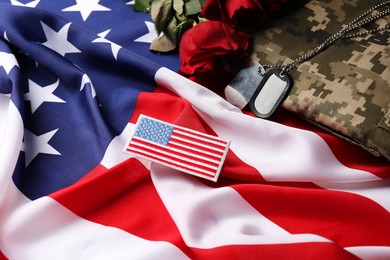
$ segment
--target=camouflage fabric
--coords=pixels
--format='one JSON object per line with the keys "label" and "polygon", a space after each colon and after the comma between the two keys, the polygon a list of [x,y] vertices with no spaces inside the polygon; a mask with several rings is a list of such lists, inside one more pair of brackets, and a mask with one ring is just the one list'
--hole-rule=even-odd
{"label": "camouflage fabric", "polygon": [[[290,74],[293,80],[294,84],[282,106],[287,109],[295,112],[345,138],[364,147],[373,153],[390,159],[390,32],[388,30],[379,33],[338,41],[319,54],[295,68]],[[276,21],[265,29],[254,34],[254,50],[251,58],[262,64],[285,64],[310,50],[314,48],[331,35],[341,29],[343,25],[348,23],[380,1],[352,0],[345,1],[333,0],[324,0],[320,1],[309,1],[302,7],[292,12],[282,19]],[[363,28],[368,29],[380,27],[390,23],[389,15]]]}

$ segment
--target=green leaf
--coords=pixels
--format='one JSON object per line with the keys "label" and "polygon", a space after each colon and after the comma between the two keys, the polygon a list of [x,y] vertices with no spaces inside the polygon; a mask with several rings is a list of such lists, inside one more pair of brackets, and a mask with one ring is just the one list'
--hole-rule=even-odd
{"label": "green leaf", "polygon": [[176,40],[176,36],[175,32],[177,27],[177,22],[178,22],[175,16],[173,16],[168,22],[168,23],[163,31],[164,33],[165,34],[173,40],[177,41]]}
{"label": "green leaf", "polygon": [[199,0],[199,2],[201,6],[201,8],[203,8],[207,1],[208,0]]}
{"label": "green leaf", "polygon": [[184,11],[183,7],[184,9],[184,1],[182,0],[173,0],[173,9],[175,10],[176,14],[175,14],[178,20],[181,21],[185,19]]}
{"label": "green leaf", "polygon": [[150,13],[151,8],[151,4],[152,0],[135,0],[135,4],[133,6],[133,10],[138,12],[149,13]]}
{"label": "green leaf", "polygon": [[177,26],[177,21],[175,16],[173,16],[167,23],[162,32],[163,34],[157,38],[153,40],[153,41],[150,46],[150,50],[156,51],[159,52],[167,52],[172,51],[177,48],[176,47],[177,43],[175,34],[175,30]]}
{"label": "green leaf", "polygon": [[199,0],[186,0],[184,4],[184,12],[186,16],[189,16],[199,14],[201,12],[201,8],[202,8],[200,3]]}
{"label": "green leaf", "polygon": [[155,24],[156,29],[158,34],[160,34],[164,29],[167,25],[173,15],[174,11],[172,9],[172,0],[153,0],[151,6],[151,17]]}
{"label": "green leaf", "polygon": [[153,40],[150,46],[150,50],[160,52],[167,52],[172,51],[176,49],[176,42],[166,35],[165,34]]}

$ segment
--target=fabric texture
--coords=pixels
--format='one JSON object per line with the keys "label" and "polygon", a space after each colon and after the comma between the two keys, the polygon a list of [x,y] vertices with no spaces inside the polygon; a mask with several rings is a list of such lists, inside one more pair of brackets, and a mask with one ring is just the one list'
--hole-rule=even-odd
{"label": "fabric texture", "polygon": [[[290,73],[294,84],[282,106],[287,109],[301,115],[307,119],[367,149],[373,153],[390,159],[390,134],[388,125],[390,97],[390,32],[387,30],[383,32],[338,41],[314,57],[300,64]],[[381,1],[365,1],[361,0],[347,1],[339,1],[333,0],[317,1],[309,1],[302,7],[296,9],[281,19],[277,19],[263,30],[256,32],[254,38],[254,50],[252,58],[262,64],[285,64],[314,48],[345,25]],[[373,23],[365,26],[361,31],[378,28],[390,23],[390,16],[389,15]]]}
{"label": "fabric texture", "polygon": [[[374,156],[363,149],[310,124],[288,111],[277,111],[272,120],[263,120],[243,112],[212,91],[178,74],[179,58],[177,54],[160,55],[149,51],[150,42],[157,36],[149,15],[132,11],[133,1],[107,0],[36,0],[32,1],[0,0],[0,258],[16,260],[89,259],[319,259],[384,259],[390,256],[390,167],[389,161]],[[230,141],[230,146],[216,183],[122,152],[135,131],[140,114]],[[216,84],[222,80],[216,77]]]}

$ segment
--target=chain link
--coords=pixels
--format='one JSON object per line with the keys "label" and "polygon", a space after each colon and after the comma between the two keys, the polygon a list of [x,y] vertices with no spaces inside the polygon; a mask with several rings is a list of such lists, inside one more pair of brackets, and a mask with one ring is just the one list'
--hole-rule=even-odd
{"label": "chain link", "polygon": [[[390,25],[388,24],[383,27],[365,31],[364,32],[350,33],[353,31],[359,29],[363,26],[375,21],[385,16],[387,16],[390,12],[390,0],[388,0],[374,6],[362,14],[346,25],[340,30],[334,34],[329,37],[323,42],[315,48],[300,56],[286,65],[263,65],[263,68],[268,69],[275,68],[279,68],[282,70],[282,74],[291,72],[296,66],[308,60],[324,50],[335,42],[341,39],[348,39],[363,36],[390,29]],[[386,9],[379,11],[377,10],[385,6],[386,6]]]}

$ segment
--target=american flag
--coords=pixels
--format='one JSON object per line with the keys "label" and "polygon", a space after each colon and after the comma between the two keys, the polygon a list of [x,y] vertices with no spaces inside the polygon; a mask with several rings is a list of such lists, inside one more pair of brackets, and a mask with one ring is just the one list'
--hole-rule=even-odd
{"label": "american flag", "polygon": [[[244,113],[207,88],[177,74],[180,59],[176,53],[160,55],[149,51],[150,43],[157,35],[149,15],[132,11],[133,1],[109,0],[0,0],[0,259],[257,259],[261,258],[340,259],[387,259],[390,255],[390,165],[388,161],[375,157],[363,149],[306,122],[294,114],[279,110],[271,120],[263,120]],[[211,182],[166,166],[122,152],[135,131],[137,120],[142,115],[231,142],[217,182]]]}
{"label": "american flag", "polygon": [[135,155],[152,160],[185,172],[214,181],[217,181],[220,172],[228,150],[229,142],[216,137],[186,128],[174,125],[141,115],[136,126],[135,132],[126,148],[126,151]]}

